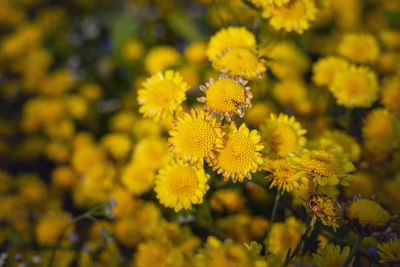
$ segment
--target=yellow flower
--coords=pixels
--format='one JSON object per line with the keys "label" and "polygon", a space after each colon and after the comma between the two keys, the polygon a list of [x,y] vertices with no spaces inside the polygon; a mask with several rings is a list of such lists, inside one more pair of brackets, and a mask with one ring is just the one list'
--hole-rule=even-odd
{"label": "yellow flower", "polygon": [[174,47],[168,46],[157,46],[159,47],[152,48],[147,55],[145,61],[145,66],[148,73],[154,74],[156,73],[165,71],[168,67],[177,63],[180,57],[179,53],[176,51]]}
{"label": "yellow flower", "polygon": [[165,139],[161,138],[155,138],[147,137],[149,138],[144,138],[139,141],[136,145],[134,149],[133,160],[140,162],[141,165],[144,165],[153,170],[156,170],[162,167],[166,163],[167,163],[170,158],[170,154],[168,152],[168,144]]}
{"label": "yellow flower", "polygon": [[218,55],[220,55],[225,52],[227,48],[233,49],[234,48],[241,48],[254,49],[256,45],[256,40],[254,34],[243,27],[229,27],[225,29],[222,29],[214,35],[211,38],[209,42],[207,47],[206,54],[209,60],[213,61],[217,60]]}
{"label": "yellow flower", "polygon": [[63,188],[69,188],[75,185],[78,181],[78,176],[72,168],[68,166],[59,166],[54,169],[53,169],[51,178],[53,183]]}
{"label": "yellow flower", "polygon": [[352,162],[357,162],[360,156],[361,150],[360,146],[356,139],[343,131],[337,130],[327,130],[317,137],[310,147],[317,149],[324,150],[334,150],[342,154]]}
{"label": "yellow flower", "polygon": [[233,76],[242,76],[248,79],[253,79],[256,77],[260,77],[266,72],[265,60],[261,59],[256,53],[246,48],[229,48],[224,52],[216,57],[218,58],[213,62],[213,67],[222,72],[223,73]]}
{"label": "yellow flower", "polygon": [[129,133],[131,132],[134,126],[138,121],[136,118],[134,113],[130,111],[125,110],[121,111],[120,111],[114,115],[113,116],[110,121],[109,126],[109,127],[112,131]]}
{"label": "yellow flower", "polygon": [[304,102],[306,98],[307,94],[307,88],[303,81],[298,79],[287,79],[276,83],[276,84],[273,88],[273,96],[282,104],[291,104],[293,105],[300,102]]}
{"label": "yellow flower", "polygon": [[156,178],[154,191],[155,190],[157,198],[159,199],[160,203],[167,207],[174,208],[176,213],[182,209],[191,209],[192,204],[199,204],[203,202],[203,197],[208,189],[207,182],[210,176],[206,174],[203,168],[198,169],[180,162],[172,161],[160,170]]}
{"label": "yellow flower", "polygon": [[238,211],[243,208],[243,207],[245,203],[245,198],[242,196],[240,191],[235,188],[224,188],[215,192],[212,196],[210,200],[210,206],[215,210],[220,212],[224,210],[224,208],[230,212]]}
{"label": "yellow flower", "polygon": [[146,163],[145,159],[144,161],[135,160],[137,161],[132,161],[126,166],[122,172],[121,179],[122,184],[126,187],[127,190],[135,195],[140,195],[148,191],[153,185],[155,177],[155,171],[145,164]]}
{"label": "yellow flower", "polygon": [[176,120],[173,127],[170,131],[170,136],[169,140],[172,149],[179,159],[192,164],[198,164],[203,165],[203,158],[208,162],[215,157],[215,152],[221,148],[222,148],[223,140],[222,138],[224,134],[221,127],[221,123],[217,121],[213,114],[200,110],[196,112],[193,108],[190,113],[181,113]]}
{"label": "yellow flower", "polygon": [[144,88],[138,90],[138,101],[141,106],[138,111],[146,117],[151,117],[155,120],[163,119],[181,109],[181,104],[186,98],[185,93],[190,88],[188,84],[184,82],[180,74],[171,70],[167,70],[164,74],[160,73],[154,75],[147,79],[142,85]]}
{"label": "yellow flower", "polygon": [[164,243],[153,241],[148,241],[139,244],[137,251],[134,257],[135,266],[140,267],[147,267],[151,266],[158,267],[179,266],[183,266],[183,255],[175,248],[166,243]]}
{"label": "yellow flower", "polygon": [[299,188],[299,178],[291,179],[296,173],[296,171],[291,165],[287,158],[283,158],[281,159],[277,159],[273,160],[267,159],[264,164],[262,168],[270,173],[266,178],[271,181],[270,188],[276,186],[278,190],[282,190],[281,193],[290,192],[295,188]]}
{"label": "yellow flower", "polygon": [[67,214],[58,215],[54,214],[53,215],[49,214],[48,216],[41,218],[38,222],[36,226],[35,232],[38,243],[42,245],[55,245],[57,241],[65,226],[69,224],[71,220],[70,216]]}
{"label": "yellow flower", "polygon": [[132,144],[130,139],[128,135],[121,133],[110,133],[102,137],[101,142],[106,151],[108,151],[113,158],[118,159],[122,159],[126,157],[131,149]]}
{"label": "yellow flower", "polygon": [[95,101],[101,98],[102,94],[102,89],[99,84],[93,83],[85,83],[79,87],[80,94],[87,100],[90,101]]}
{"label": "yellow flower", "polygon": [[252,106],[252,108],[247,111],[244,118],[245,118],[245,122],[246,122],[254,126],[258,126],[262,124],[266,120],[263,118],[269,117],[270,113],[273,112],[274,108],[272,104],[268,104],[264,102],[258,102]]}
{"label": "yellow flower", "polygon": [[206,249],[202,250],[198,256],[195,263],[197,267],[240,267],[244,266],[249,267],[255,267],[255,263],[252,258],[252,256],[249,251],[246,247],[240,244],[230,243],[222,243],[218,240],[214,238],[214,241],[209,237],[207,240],[208,245]]}
{"label": "yellow flower", "polygon": [[104,160],[104,155],[103,151],[96,147],[96,146],[88,144],[77,148],[74,152],[72,156],[71,163],[75,170],[79,172],[83,172],[88,171],[91,167],[100,162]]}
{"label": "yellow flower", "polygon": [[380,102],[387,108],[392,110],[396,112],[400,112],[400,78],[398,77],[392,77],[394,78],[385,79],[383,80],[382,91],[382,97]]}
{"label": "yellow flower", "polygon": [[205,56],[206,50],[207,48],[205,43],[201,42],[193,42],[195,43],[191,43],[185,50],[184,54],[186,58],[190,63],[199,64],[205,62],[206,62],[206,54]]}
{"label": "yellow flower", "polygon": [[360,63],[368,63],[377,61],[379,57],[379,47],[375,37],[369,34],[357,33],[355,34],[346,34],[342,39],[338,47],[339,54],[355,62]]}
{"label": "yellow flower", "polygon": [[340,183],[342,185],[349,185],[349,181],[353,181],[353,176],[348,173],[356,170],[352,163],[342,156],[336,153],[322,150],[310,150],[312,151],[307,151],[300,156],[292,158],[293,162],[293,167],[298,170],[298,171],[293,178],[306,176],[307,178],[311,179],[315,182],[317,182],[321,185],[336,185]]}
{"label": "yellow flower", "polygon": [[288,217],[285,222],[275,223],[272,226],[269,239],[269,245],[268,247],[270,252],[275,255],[279,259],[283,261],[289,249],[294,250],[300,240],[303,233],[305,229],[305,225],[300,221],[293,217]]}
{"label": "yellow flower", "polygon": [[395,148],[399,145],[400,131],[400,121],[398,117],[394,114],[388,110],[383,108],[378,108],[371,111],[367,116],[364,122],[362,129],[362,133],[365,140],[383,149]]}
{"label": "yellow flower", "polygon": [[356,172],[354,176],[354,181],[348,187],[344,187],[343,190],[344,196],[348,199],[353,199],[355,195],[361,194],[362,196],[366,197],[370,197],[374,192],[374,184],[371,178],[368,174],[360,172]]}
{"label": "yellow flower", "polygon": [[360,67],[352,66],[348,68],[348,69],[338,73],[334,78],[332,83],[329,89],[335,97],[338,104],[343,105],[347,107],[370,107],[377,98],[378,94],[378,86],[376,74],[367,67]]}
{"label": "yellow flower", "polygon": [[268,157],[284,157],[295,152],[299,151],[305,144],[306,140],[303,136],[306,132],[306,130],[302,129],[300,123],[296,122],[294,117],[288,117],[287,115],[280,113],[278,117],[274,114],[271,114],[269,119],[266,120],[265,123],[260,126],[263,141],[265,144],[265,152]]}
{"label": "yellow flower", "polygon": [[144,45],[139,40],[135,39],[132,38],[126,42],[123,48],[123,54],[124,60],[126,60],[128,62],[134,62],[136,61],[143,56],[144,52]]}
{"label": "yellow flower", "polygon": [[245,108],[251,107],[250,99],[253,97],[250,91],[250,87],[246,87],[247,81],[242,79],[230,78],[222,74],[216,82],[214,79],[210,78],[208,83],[206,83],[206,86],[200,86],[200,90],[205,93],[205,97],[201,97],[197,99],[200,102],[205,103],[205,110],[213,112],[220,115],[223,119],[224,116],[226,120],[230,121],[233,119],[233,115],[236,113],[241,117],[245,116],[244,115]]}
{"label": "yellow flower", "polygon": [[370,227],[375,228],[379,227],[383,227],[389,222],[390,216],[388,212],[384,209],[377,203],[373,201],[368,199],[362,198],[352,203],[346,210],[346,215],[350,220],[357,221],[363,228]]}
{"label": "yellow flower", "polygon": [[218,170],[217,173],[223,175],[225,181],[231,178],[235,183],[238,179],[241,183],[245,177],[251,179],[251,172],[256,172],[263,163],[262,154],[259,152],[265,147],[259,143],[261,139],[256,130],[249,130],[244,123],[238,129],[234,121],[232,122],[229,128],[230,130],[224,142],[223,148],[218,152],[217,157],[211,164],[213,167],[213,171]]}
{"label": "yellow flower", "polygon": [[300,49],[295,43],[287,41],[282,41],[275,43],[271,43],[267,45],[260,49],[260,53],[264,56],[269,59],[267,62],[269,68],[274,75],[283,80],[288,80],[290,78],[298,78],[309,69],[309,59],[302,49]]}
{"label": "yellow flower", "polygon": [[331,57],[320,58],[313,66],[313,76],[312,78],[315,84],[319,86],[330,86],[336,74],[345,70],[349,67],[349,63],[343,59],[338,57],[330,56]]}
{"label": "yellow flower", "polygon": [[332,226],[335,232],[337,227],[339,227],[338,221],[339,215],[337,205],[333,199],[323,194],[318,194],[314,193],[309,196],[305,203],[307,209],[309,213],[313,214],[313,218],[311,224],[312,229],[316,222],[317,218],[321,219],[322,223],[328,227]]}
{"label": "yellow flower", "polygon": [[378,247],[378,253],[380,257],[380,263],[395,262],[400,262],[400,239],[396,238],[397,239],[392,239],[384,243],[382,243],[378,244],[377,249]]}
{"label": "yellow flower", "polygon": [[265,17],[270,17],[270,23],[276,30],[285,29],[287,32],[294,31],[301,34],[305,30],[310,27],[310,22],[315,19],[315,14],[317,11],[314,1],[310,0],[291,0],[290,2],[284,5],[275,7],[269,12],[264,12],[263,15]]}
{"label": "yellow flower", "polygon": [[[316,264],[317,264],[322,267],[333,267],[342,266],[346,260],[350,252],[350,247],[346,245],[343,249],[338,245],[335,246],[333,243],[330,243],[323,248],[322,247],[320,254],[313,254],[313,258]],[[353,266],[353,264],[354,258],[353,258],[349,266]]]}

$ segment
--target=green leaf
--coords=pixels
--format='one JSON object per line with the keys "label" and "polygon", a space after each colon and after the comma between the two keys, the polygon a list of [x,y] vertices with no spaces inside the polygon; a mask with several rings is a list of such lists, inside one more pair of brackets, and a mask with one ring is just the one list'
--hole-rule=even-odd
{"label": "green leaf", "polygon": [[139,27],[139,22],[133,17],[129,15],[121,15],[123,16],[118,16],[114,18],[111,22],[111,34],[112,42],[115,48],[116,53],[117,57],[119,55],[121,50],[125,44],[127,40],[133,36],[137,35],[137,34]]}
{"label": "green leaf", "polygon": [[183,38],[187,41],[193,42],[196,41],[200,41],[204,39],[193,21],[185,14],[182,12],[178,11],[169,15],[167,19],[168,24],[171,29],[178,35]]}

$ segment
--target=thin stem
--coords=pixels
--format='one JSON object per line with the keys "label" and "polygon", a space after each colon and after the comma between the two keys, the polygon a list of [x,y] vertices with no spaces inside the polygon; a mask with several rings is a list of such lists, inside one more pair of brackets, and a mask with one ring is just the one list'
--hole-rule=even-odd
{"label": "thin stem", "polygon": [[265,255],[267,255],[268,251],[269,242],[269,238],[273,222],[275,221],[276,213],[280,198],[282,191],[282,189],[280,189],[277,193],[275,197],[273,208],[270,220],[267,231],[267,233],[264,243],[265,241]]}
{"label": "thin stem", "polygon": [[349,255],[343,265],[343,267],[347,267],[351,262],[356,253],[360,246],[363,239],[363,236],[358,236],[355,242],[354,243]]}
{"label": "thin stem", "polygon": [[252,28],[253,32],[257,35],[258,35],[261,25],[262,21],[262,17],[260,12],[258,12],[254,20]]}

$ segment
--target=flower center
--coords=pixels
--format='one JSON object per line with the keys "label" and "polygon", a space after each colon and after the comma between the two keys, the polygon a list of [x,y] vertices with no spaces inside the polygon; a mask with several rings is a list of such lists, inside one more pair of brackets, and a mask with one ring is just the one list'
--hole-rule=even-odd
{"label": "flower center", "polygon": [[191,198],[195,194],[198,184],[197,174],[194,170],[189,167],[185,166],[180,166],[172,170],[167,181],[168,185],[167,186],[169,192],[174,195],[178,197],[178,199],[185,198]]}
{"label": "flower center", "polygon": [[240,83],[233,79],[222,79],[211,84],[206,93],[207,104],[211,109],[222,112],[232,112],[237,110],[238,106],[245,102],[245,92],[243,87]]}

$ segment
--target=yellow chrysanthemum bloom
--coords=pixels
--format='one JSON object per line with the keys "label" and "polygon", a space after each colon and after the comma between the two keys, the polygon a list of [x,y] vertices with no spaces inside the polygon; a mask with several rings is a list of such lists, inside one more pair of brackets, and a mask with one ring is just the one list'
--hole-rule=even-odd
{"label": "yellow chrysanthemum bloom", "polygon": [[356,34],[346,34],[342,39],[338,47],[339,54],[355,62],[360,63],[367,63],[374,62],[378,60],[380,51],[379,52],[379,47],[377,41],[373,36],[369,34],[358,33]]}
{"label": "yellow chrysanthemum bloom", "polygon": [[220,212],[224,210],[225,207],[229,212],[231,212],[238,211],[242,209],[244,205],[246,200],[245,199],[241,193],[237,188],[224,188],[215,192],[212,196],[210,200],[210,206],[215,210]]}
{"label": "yellow chrysanthemum bloom", "polygon": [[389,222],[390,216],[388,212],[384,209],[377,203],[373,201],[368,199],[362,198],[352,203],[346,210],[346,215],[350,220],[354,220],[358,222],[363,228],[370,227],[375,228],[379,227],[383,227]]}
{"label": "yellow chrysanthemum bloom", "polygon": [[246,122],[254,126],[258,126],[262,124],[266,120],[263,118],[269,117],[270,114],[274,111],[274,107],[272,104],[263,102],[258,102],[252,106],[252,108],[247,111],[244,118],[245,122]]}
{"label": "yellow chrysanthemum bloom", "polygon": [[315,63],[313,65],[313,76],[312,78],[315,84],[319,86],[330,86],[336,74],[345,70],[349,67],[349,63],[344,59],[337,57],[329,56],[331,57],[325,57],[320,59]]}
{"label": "yellow chrysanthemum bloom", "polygon": [[119,133],[111,133],[102,137],[101,142],[106,151],[108,151],[113,158],[117,159],[121,159],[127,156],[129,152],[131,149],[132,143],[130,138],[127,134]]}
{"label": "yellow chrysanthemum bloom", "polygon": [[176,50],[174,47],[168,46],[157,46],[159,47],[152,48],[147,55],[146,59],[145,60],[145,67],[147,71],[148,72],[152,74],[165,71],[168,67],[177,63],[180,57],[180,55]]}
{"label": "yellow chrysanthemum bloom", "polygon": [[343,105],[347,107],[370,107],[375,100],[377,99],[379,87],[378,86],[376,74],[367,67],[360,67],[352,66],[347,69],[343,71],[336,74],[331,85],[329,89],[335,97],[338,104]]}
{"label": "yellow chrysanthemum bloom", "polygon": [[303,80],[295,79],[290,79],[286,80],[283,80],[279,82],[274,85],[272,93],[275,98],[282,104],[293,104],[293,105],[300,102],[304,102],[307,97],[307,90],[308,90]]}
{"label": "yellow chrysanthemum bloom", "polygon": [[215,238],[209,237],[207,240],[207,248],[201,251],[196,259],[195,266],[200,267],[237,267],[242,266],[251,267],[255,267],[256,265],[252,258],[252,256],[247,248],[241,244],[229,243],[222,243]]}
{"label": "yellow chrysanthemum bloom", "polygon": [[273,42],[261,48],[260,51],[261,54],[268,59],[267,64],[272,73],[282,80],[288,80],[290,78],[298,78],[304,73],[309,70],[309,59],[305,52],[298,47],[294,42],[284,41],[278,42]]}
{"label": "yellow chrysanthemum bloom", "polygon": [[[329,244],[322,248],[320,254],[313,254],[313,258],[316,264],[317,264],[322,267],[335,267],[342,266],[346,260],[350,252],[350,247],[346,245],[343,249],[338,245],[335,246],[333,243],[329,243]],[[353,266],[354,257],[349,265],[349,266]]]}
{"label": "yellow chrysanthemum bloom", "polygon": [[155,266],[159,267],[178,266],[184,266],[183,263],[184,259],[182,254],[175,248],[167,243],[163,243],[154,241],[148,241],[139,244],[137,252],[134,256],[134,260],[135,266],[140,267],[144,267]]}
{"label": "yellow chrysanthemum bloom", "polygon": [[339,226],[338,221],[339,215],[337,205],[334,200],[326,195],[322,194],[317,194],[315,193],[310,195],[305,204],[309,213],[313,214],[313,218],[311,224],[313,228],[317,218],[321,219],[322,223],[328,227],[332,226],[335,232]]}
{"label": "yellow chrysanthemum bloom", "polygon": [[294,117],[290,117],[284,114],[280,113],[277,117],[275,114],[270,114],[270,118],[265,121],[265,123],[260,126],[263,141],[265,144],[265,152],[268,157],[284,157],[290,154],[298,151],[305,145],[306,141],[305,137],[303,136],[306,132],[306,130],[302,129],[300,123],[296,122]]}
{"label": "yellow chrysanthemum bloom", "polygon": [[229,27],[225,29],[222,29],[210,38],[206,52],[207,57],[211,61],[216,61],[218,56],[225,52],[227,48],[233,49],[234,48],[239,48],[254,49],[256,45],[256,39],[253,33],[249,31],[243,27]]}
{"label": "yellow chrysanthemum bloom", "polygon": [[226,51],[219,55],[215,61],[213,61],[213,67],[223,73],[233,76],[242,76],[248,79],[253,79],[257,77],[261,77],[266,71],[265,61],[257,55],[257,52],[250,50],[246,48],[228,48]]}
{"label": "yellow chrysanthemum bloom", "polygon": [[378,247],[378,253],[380,257],[380,263],[396,262],[400,262],[400,239],[396,238],[397,239],[386,241],[388,242],[378,244],[377,249]]}
{"label": "yellow chrysanthemum bloom", "polygon": [[208,189],[207,182],[210,176],[206,174],[203,168],[198,169],[189,165],[185,165],[180,162],[172,161],[160,170],[156,178],[154,191],[155,190],[157,198],[159,199],[160,203],[167,207],[174,208],[175,213],[183,209],[191,209],[192,204],[199,204],[203,202],[203,197]]}
{"label": "yellow chrysanthemum bloom", "polygon": [[385,79],[383,80],[382,91],[381,96],[382,94],[381,102],[385,107],[392,110],[396,112],[400,112],[400,77],[392,77],[394,78]]}
{"label": "yellow chrysanthemum bloom", "polygon": [[213,171],[218,170],[217,173],[223,175],[225,181],[231,178],[235,183],[238,179],[241,183],[245,177],[251,179],[251,172],[256,172],[263,163],[262,154],[259,152],[265,147],[260,144],[261,137],[256,130],[250,131],[244,123],[238,129],[234,121],[232,122],[229,128],[230,130],[225,139],[223,147],[219,151],[215,160],[211,164],[213,167]]}
{"label": "yellow chrysanthemum bloom", "polygon": [[205,103],[205,110],[213,112],[224,118],[228,121],[232,120],[235,113],[243,118],[245,109],[252,106],[250,101],[253,96],[250,91],[250,87],[245,86],[248,82],[240,78],[231,78],[222,74],[216,82],[211,77],[205,85],[200,86],[200,90],[204,92],[206,96],[196,99],[200,102]]}
{"label": "yellow chrysanthemum bloom", "polygon": [[348,199],[353,199],[355,195],[359,194],[365,197],[370,197],[374,192],[374,184],[371,177],[367,174],[362,172],[358,172],[354,174],[354,181],[349,185],[351,186],[345,187],[343,188],[343,192],[344,196]]}
{"label": "yellow chrysanthemum bloom", "polygon": [[305,229],[305,225],[300,221],[293,217],[288,217],[285,222],[278,223],[274,223],[272,226],[269,239],[269,245],[268,247],[270,252],[275,255],[279,259],[283,261],[289,249],[294,250],[300,240],[303,233]]}
{"label": "yellow chrysanthemum bloom", "polygon": [[301,34],[310,27],[310,22],[315,19],[315,15],[317,11],[314,1],[310,0],[290,0],[290,2],[284,5],[275,7],[269,12],[263,12],[263,17],[270,17],[270,23],[274,28],[278,30],[283,29],[287,31],[287,32],[294,31]]}
{"label": "yellow chrysanthemum bloom", "polygon": [[206,44],[202,42],[195,42],[193,43],[192,43],[185,49],[184,54],[186,59],[191,63],[196,64],[200,64],[204,62],[206,62],[206,54],[205,56],[206,50]]}
{"label": "yellow chrysanthemum bloom", "polygon": [[361,153],[361,149],[360,145],[355,138],[347,134],[346,132],[338,130],[326,130],[313,141],[311,142],[309,147],[316,149],[325,150],[334,150],[338,152],[343,154],[343,156],[347,158],[353,162],[357,162],[359,158]]}
{"label": "yellow chrysanthemum bloom", "polygon": [[283,158],[281,159],[277,159],[273,160],[267,159],[262,167],[262,169],[271,173],[266,177],[268,181],[271,181],[270,188],[274,187],[276,186],[278,190],[281,190],[281,193],[290,192],[294,189],[299,187],[299,181],[300,177],[293,179],[291,178],[296,174],[296,170],[291,165],[287,158]]}
{"label": "yellow chrysanthemum bloom", "polygon": [[193,108],[190,113],[181,113],[174,122],[174,126],[169,132],[170,136],[169,141],[173,152],[177,155],[178,159],[182,160],[186,163],[203,165],[203,158],[208,162],[215,157],[215,152],[222,148],[223,142],[223,137],[224,133],[222,132],[221,123],[217,121],[212,113],[205,112],[202,110],[197,111]]}
{"label": "yellow chrysanthemum bloom", "polygon": [[383,149],[394,148],[399,145],[400,135],[400,121],[398,116],[386,109],[382,108],[378,108],[371,111],[367,116],[364,122],[362,129],[362,133],[365,140]]}
{"label": "yellow chrysanthemum bloom", "polygon": [[149,137],[147,138],[142,138],[136,145],[134,149],[133,158],[134,161],[137,161],[153,170],[156,170],[160,168],[169,161],[170,157],[170,153],[168,153],[168,144],[164,138],[154,137]]}
{"label": "yellow chrysanthemum bloom", "polygon": [[155,175],[155,171],[146,164],[146,161],[135,160],[131,162],[123,169],[121,177],[121,182],[126,188],[129,192],[135,195],[140,195],[148,191],[153,186]]}
{"label": "yellow chrysanthemum bloom", "polygon": [[321,150],[310,150],[312,151],[307,151],[300,156],[292,158],[293,162],[293,167],[298,170],[298,171],[293,178],[305,176],[322,185],[335,185],[340,184],[345,186],[349,185],[349,182],[353,180],[353,176],[348,173],[356,170],[353,164],[345,158],[339,154],[332,152]]}
{"label": "yellow chrysanthemum bloom", "polygon": [[[132,38],[126,42],[123,48],[123,52],[122,53],[125,61],[132,63],[136,61],[141,58],[144,53],[145,48],[142,42],[136,39]],[[150,60],[149,57],[148,60]]]}
{"label": "yellow chrysanthemum bloom", "polygon": [[160,73],[154,75],[147,79],[142,85],[144,88],[138,90],[138,96],[137,98],[140,105],[139,112],[143,114],[146,117],[151,117],[157,121],[165,118],[169,115],[173,115],[175,111],[179,111],[181,108],[181,103],[186,99],[185,92],[190,89],[188,84],[184,81],[180,74],[171,70],[167,70],[164,74]]}

